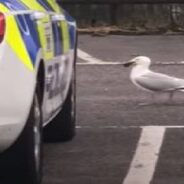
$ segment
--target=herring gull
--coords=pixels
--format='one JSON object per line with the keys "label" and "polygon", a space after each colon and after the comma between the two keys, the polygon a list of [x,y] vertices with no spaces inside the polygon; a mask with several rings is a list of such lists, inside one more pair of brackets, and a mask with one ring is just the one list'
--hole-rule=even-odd
{"label": "herring gull", "polygon": [[134,58],[128,62],[124,63],[124,67],[133,66],[130,74],[130,78],[134,85],[135,84],[138,88],[151,92],[165,92],[169,93],[170,100],[172,100],[172,99],[174,92],[179,91],[180,91],[184,92],[184,79],[173,77],[175,76],[170,76],[165,74],[153,72],[149,68],[151,64],[151,60],[149,57],[143,56],[139,56]]}

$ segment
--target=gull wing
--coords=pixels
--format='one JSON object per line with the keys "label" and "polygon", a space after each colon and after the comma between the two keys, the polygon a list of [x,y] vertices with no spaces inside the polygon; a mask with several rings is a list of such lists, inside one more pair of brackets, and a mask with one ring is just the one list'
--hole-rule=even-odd
{"label": "gull wing", "polygon": [[184,79],[181,79],[174,77],[169,76],[164,74],[147,71],[149,72],[145,73],[142,75],[135,77],[135,79],[134,79],[137,84],[138,85],[143,88],[153,91],[165,91],[180,90],[184,90]]}

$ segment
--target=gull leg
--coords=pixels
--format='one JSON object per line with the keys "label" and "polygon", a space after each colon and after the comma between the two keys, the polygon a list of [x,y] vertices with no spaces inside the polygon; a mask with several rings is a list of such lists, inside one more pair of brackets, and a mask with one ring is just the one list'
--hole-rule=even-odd
{"label": "gull leg", "polygon": [[153,92],[151,95],[152,102],[156,101],[155,100],[155,94]]}
{"label": "gull leg", "polygon": [[137,104],[140,106],[145,106],[152,105],[156,103],[155,100],[155,93],[151,93],[151,102],[144,102]]}
{"label": "gull leg", "polygon": [[170,91],[168,94],[168,98],[165,103],[168,105],[170,105],[174,102],[173,99],[174,95],[174,91]]}
{"label": "gull leg", "polygon": [[174,101],[174,95],[176,91],[177,90],[170,92],[169,91],[169,96],[167,104],[170,105],[182,105],[183,107],[184,103],[182,101],[178,101],[175,99]]}
{"label": "gull leg", "polygon": [[169,102],[173,102],[174,92],[175,91],[171,91],[169,94],[169,99],[168,100]]}

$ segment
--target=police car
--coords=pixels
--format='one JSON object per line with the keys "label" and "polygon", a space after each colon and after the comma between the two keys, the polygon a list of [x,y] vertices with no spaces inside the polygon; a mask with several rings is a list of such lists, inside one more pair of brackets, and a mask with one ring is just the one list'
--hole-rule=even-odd
{"label": "police car", "polygon": [[68,13],[57,4],[56,0],[0,0],[0,95],[0,184],[11,179],[14,183],[35,184],[41,183],[42,167],[42,137],[48,141],[66,141],[72,139],[75,133],[75,72],[76,52],[77,38],[75,21]]}

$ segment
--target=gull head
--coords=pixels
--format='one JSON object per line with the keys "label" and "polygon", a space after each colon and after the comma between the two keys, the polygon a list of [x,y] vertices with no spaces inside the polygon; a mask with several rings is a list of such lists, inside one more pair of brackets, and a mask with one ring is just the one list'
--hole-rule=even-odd
{"label": "gull head", "polygon": [[136,57],[125,63],[124,64],[125,67],[134,66],[142,66],[148,68],[149,67],[151,63],[151,59],[149,57],[143,56],[139,56],[137,57]]}

